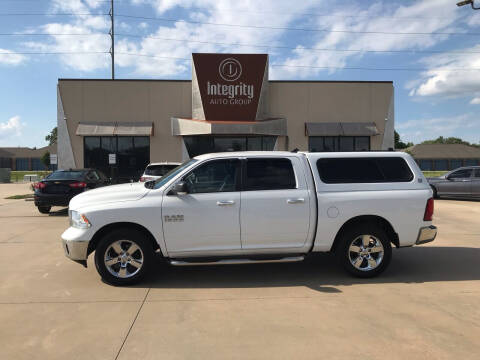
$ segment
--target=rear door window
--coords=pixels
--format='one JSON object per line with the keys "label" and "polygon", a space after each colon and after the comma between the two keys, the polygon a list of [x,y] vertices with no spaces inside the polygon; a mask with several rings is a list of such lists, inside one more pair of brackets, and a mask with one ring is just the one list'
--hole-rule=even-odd
{"label": "rear door window", "polygon": [[283,158],[249,158],[246,163],[245,191],[266,190],[295,189],[296,187],[296,181],[292,163],[289,159]]}
{"label": "rear door window", "polygon": [[391,182],[410,182],[413,178],[413,174],[405,160],[399,157],[383,157],[373,158],[326,158],[317,160],[317,167],[322,182],[331,184],[352,183],[368,183]]}

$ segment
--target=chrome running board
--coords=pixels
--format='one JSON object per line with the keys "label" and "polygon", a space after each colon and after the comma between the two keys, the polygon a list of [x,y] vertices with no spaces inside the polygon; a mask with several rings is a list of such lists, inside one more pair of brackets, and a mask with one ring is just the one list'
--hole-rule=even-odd
{"label": "chrome running board", "polygon": [[197,262],[192,259],[192,261],[170,260],[170,264],[174,266],[214,265],[226,265],[243,264],[266,263],[294,262],[303,261],[305,256],[296,256],[294,257],[290,257],[271,259],[246,259],[248,258],[242,259],[243,258],[235,259],[222,259],[210,261],[201,261]]}

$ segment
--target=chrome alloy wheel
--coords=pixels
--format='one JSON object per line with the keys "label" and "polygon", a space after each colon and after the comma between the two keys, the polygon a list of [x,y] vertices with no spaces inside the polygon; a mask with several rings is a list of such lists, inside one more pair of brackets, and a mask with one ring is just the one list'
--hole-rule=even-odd
{"label": "chrome alloy wheel", "polygon": [[348,251],[348,257],[351,264],[357,269],[361,271],[369,271],[378,267],[382,262],[384,255],[384,248],[380,240],[372,235],[360,235],[351,242]]}
{"label": "chrome alloy wheel", "polygon": [[105,252],[104,261],[105,266],[112,275],[119,278],[130,278],[139,272],[143,265],[144,255],[139,246],[134,242],[130,240],[117,240],[110,245]]}

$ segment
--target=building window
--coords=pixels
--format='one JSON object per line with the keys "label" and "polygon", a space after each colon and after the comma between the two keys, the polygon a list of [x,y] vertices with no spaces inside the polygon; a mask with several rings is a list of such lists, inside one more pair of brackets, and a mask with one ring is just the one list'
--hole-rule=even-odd
{"label": "building window", "polygon": [[462,167],[463,163],[464,162],[460,159],[453,159],[455,160],[450,160],[450,169],[447,170],[452,170],[456,169],[460,167]]}
{"label": "building window", "polygon": [[421,159],[423,160],[419,160],[419,165],[421,170],[424,171],[429,171],[433,170],[433,160],[425,160]]}
{"label": "building window", "polygon": [[239,151],[273,151],[277,137],[273,136],[185,136],[183,137],[189,156],[192,158],[199,155],[207,153]]}
{"label": "building window", "polygon": [[309,152],[327,152],[350,151],[370,151],[370,137],[366,136],[335,136],[337,137],[329,136],[309,136]]}
{"label": "building window", "polygon": [[440,160],[435,160],[435,170],[440,171],[445,171],[449,170],[448,165],[448,160],[444,159]]}
{"label": "building window", "polygon": [[465,166],[474,166],[479,165],[480,161],[479,159],[466,159],[465,162]]}
{"label": "building window", "polygon": [[16,165],[16,170],[19,171],[26,171],[30,170],[29,167],[29,159],[27,158],[17,158],[15,159]]}
{"label": "building window", "polygon": [[[87,136],[84,139],[84,167],[97,169],[121,182],[132,180],[137,180],[141,175],[150,161],[150,137],[142,136]],[[109,165],[108,159],[109,154],[116,154],[116,165]]]}
{"label": "building window", "polygon": [[40,158],[32,158],[31,161],[31,166],[33,171],[46,170],[46,167],[42,162]]}

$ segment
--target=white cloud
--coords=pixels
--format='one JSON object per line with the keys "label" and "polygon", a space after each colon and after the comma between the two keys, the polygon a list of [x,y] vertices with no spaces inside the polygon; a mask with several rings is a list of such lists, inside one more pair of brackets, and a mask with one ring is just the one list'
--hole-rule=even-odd
{"label": "white cloud", "polygon": [[[86,14],[93,14],[91,10],[96,8],[102,3],[92,0],[52,0],[51,4],[52,12],[84,14],[73,17],[73,21],[66,23],[50,23],[40,26],[36,32],[51,34],[50,38],[44,41],[30,41],[23,44],[31,51],[70,53],[75,54],[63,54],[59,55],[60,61],[67,67],[77,70],[86,72],[109,67],[109,55],[101,52],[108,52],[110,48],[110,39],[107,33],[110,25],[106,16],[89,16]],[[78,35],[74,36],[56,35],[59,34],[85,34],[85,36]]]}
{"label": "white cloud", "polygon": [[[459,17],[459,13],[451,10],[446,11],[451,5],[451,0],[438,0],[434,2],[430,0],[415,1],[411,6],[395,6],[391,4],[377,2],[365,10],[354,5],[345,10],[334,11],[331,17],[325,17],[319,18],[313,27],[335,31],[350,30],[369,33],[349,33],[335,32],[325,33],[319,32],[312,35],[314,42],[311,47],[323,49],[365,50],[419,50],[429,48],[447,39],[448,35],[373,34],[377,32],[412,33],[450,32],[462,30],[454,27],[455,20]],[[308,77],[325,70],[307,67],[345,67],[350,59],[354,60],[362,57],[365,53],[348,51],[344,52],[312,51],[306,50],[299,45],[292,55],[282,63],[293,67],[279,67],[273,69],[276,77],[291,77],[295,76]],[[355,17],[348,16],[355,13]]]}
{"label": "white cloud", "polygon": [[[127,67],[134,67],[134,73],[149,76],[163,76],[186,75],[190,67],[190,61],[181,59],[189,59],[192,52],[221,52],[250,53],[268,52],[268,48],[232,45],[227,44],[279,44],[284,31],[280,29],[276,30],[261,29],[249,27],[217,26],[206,24],[193,24],[177,21],[172,24],[158,26],[156,30],[144,37],[139,42],[127,37],[121,38],[116,45],[117,54],[116,58],[118,66]],[[256,26],[266,24],[273,27],[284,27],[300,17],[299,13],[307,11],[320,2],[312,0],[304,1],[297,3],[295,12],[278,16],[278,14],[261,12],[258,2],[242,1],[235,2],[224,0],[192,0],[182,1],[178,0],[160,1],[155,0],[148,3],[153,5],[158,14],[162,14],[167,11],[179,7],[189,10],[189,20],[207,23],[238,24],[244,26]],[[292,3],[288,0],[266,0],[261,3],[262,7],[269,9],[282,8],[289,8]],[[121,53],[140,53],[148,56],[143,57],[125,55]],[[173,41],[186,39],[192,42]],[[146,1],[137,1],[138,4]],[[161,39],[152,39],[156,37]]]}
{"label": "white cloud", "polygon": [[0,48],[0,66],[1,64],[10,65],[18,65],[23,62],[27,59],[26,56],[20,54],[16,54],[9,50]]}
{"label": "white cloud", "polygon": [[18,116],[11,117],[10,119],[5,122],[0,122],[0,139],[3,139],[8,138],[12,136],[19,136],[21,135],[21,131],[24,126],[24,124],[22,124],[20,120],[20,116],[16,115]]}
{"label": "white cloud", "polygon": [[467,20],[467,24],[471,27],[476,27],[480,26],[480,16],[476,13],[472,13],[474,14],[470,15],[469,19]]}
{"label": "white cloud", "polygon": [[480,123],[478,120],[478,116],[472,113],[458,115],[449,117],[424,118],[408,120],[408,121],[396,124],[396,129],[399,133],[402,139],[416,143],[426,140],[437,138],[439,136],[449,137],[450,136],[460,137],[468,141],[476,143],[479,141]]}
{"label": "white cloud", "polygon": [[430,96],[453,97],[474,97],[470,104],[480,104],[480,70],[467,70],[470,69],[480,69],[480,44],[473,47],[458,51],[473,52],[468,54],[463,53],[455,54],[442,54],[424,58],[419,61],[430,69],[422,73],[419,79],[407,86],[410,88],[410,96],[416,96],[425,97]]}
{"label": "white cloud", "polygon": [[[293,11],[291,0],[238,1],[226,0],[131,0],[130,4],[151,6],[159,17],[172,10],[185,11],[187,20],[202,22],[193,24],[180,21],[172,22],[151,22],[129,19],[128,24],[119,20],[116,41],[116,66],[130,69],[135,74],[145,76],[188,76],[190,64],[188,60],[192,52],[271,53],[270,65],[286,64],[292,67],[271,67],[270,78],[307,78],[326,70],[310,67],[344,67],[351,62],[362,57],[365,53],[353,52],[313,51],[305,47],[354,50],[359,49],[369,50],[380,49],[387,50],[422,49],[431,47],[448,38],[448,35],[427,35],[357,34],[337,32],[311,32],[289,31],[281,28],[290,27],[313,28],[331,30],[349,30],[365,32],[413,32],[464,31],[454,25],[461,13],[450,8],[451,0],[420,0],[406,6],[381,2],[376,2],[366,8],[363,2],[357,2],[348,7],[332,6],[330,2],[323,0],[305,0],[296,2]],[[39,28],[37,32],[47,32],[53,34],[48,41],[24,43],[31,49],[55,52],[90,51],[108,51],[110,46],[108,17],[78,16],[68,23],[51,23]],[[109,54],[83,55],[64,55],[59,58],[67,66],[84,72],[109,68]],[[97,0],[51,0],[53,11],[89,14],[105,10]],[[61,32],[106,33],[101,35],[71,37],[54,35]],[[131,35],[128,25],[146,35],[140,38],[121,36],[121,32]],[[284,45],[293,38],[299,44],[295,50],[275,48]],[[338,8],[328,16],[309,16],[304,14],[330,11]],[[266,45],[271,47],[228,45],[236,43]],[[234,24],[244,27],[211,25],[205,23]],[[123,53],[143,54],[147,56],[132,56]],[[255,26],[273,27],[278,29],[255,28]],[[283,8],[283,13],[274,11]],[[465,27],[465,22],[459,25]]]}

